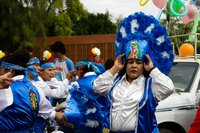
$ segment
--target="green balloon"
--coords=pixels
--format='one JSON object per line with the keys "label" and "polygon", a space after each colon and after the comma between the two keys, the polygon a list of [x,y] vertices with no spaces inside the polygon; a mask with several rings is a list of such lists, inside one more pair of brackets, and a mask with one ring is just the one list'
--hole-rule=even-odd
{"label": "green balloon", "polygon": [[173,5],[172,5],[174,12],[179,13],[182,7],[182,4],[178,1],[180,0],[169,0],[167,4],[167,9],[168,11],[170,16],[175,16],[175,15],[170,7],[171,2],[173,2]]}

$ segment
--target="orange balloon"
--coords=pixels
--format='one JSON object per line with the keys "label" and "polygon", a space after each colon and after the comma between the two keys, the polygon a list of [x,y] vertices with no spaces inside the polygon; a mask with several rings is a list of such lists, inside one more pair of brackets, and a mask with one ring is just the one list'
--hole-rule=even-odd
{"label": "orange balloon", "polygon": [[193,55],[194,53],[194,48],[192,44],[188,43],[185,43],[181,45],[179,51],[179,55]]}

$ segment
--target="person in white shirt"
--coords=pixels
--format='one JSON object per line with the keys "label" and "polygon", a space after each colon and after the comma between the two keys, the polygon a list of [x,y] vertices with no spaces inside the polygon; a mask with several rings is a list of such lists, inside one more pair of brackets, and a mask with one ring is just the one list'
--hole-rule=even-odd
{"label": "person in white shirt", "polygon": [[[117,55],[115,62],[112,68],[108,70],[97,78],[94,82],[94,89],[96,93],[109,97],[110,101],[110,111],[108,117],[104,118],[111,122],[109,124],[110,133],[159,133],[155,115],[155,111],[159,101],[163,100],[173,93],[174,87],[172,80],[166,75],[170,70],[173,63],[173,57],[172,49],[170,41],[167,36],[166,30],[156,19],[151,16],[148,16],[142,13],[136,13],[131,15],[123,21],[116,36],[115,46]],[[163,40],[159,42],[156,37],[160,37],[161,36]]]}
{"label": "person in white shirt", "polygon": [[58,81],[55,77],[55,64],[53,62],[43,61],[41,65],[43,66],[41,68],[40,66],[40,62],[38,58],[36,57],[32,57],[27,64],[30,66],[33,66],[36,70],[38,74],[37,77],[32,79],[35,84],[36,84],[44,91],[45,95],[49,98],[61,98],[65,97],[66,98],[68,94],[69,82],[69,81],[66,77],[66,79],[62,81]]}

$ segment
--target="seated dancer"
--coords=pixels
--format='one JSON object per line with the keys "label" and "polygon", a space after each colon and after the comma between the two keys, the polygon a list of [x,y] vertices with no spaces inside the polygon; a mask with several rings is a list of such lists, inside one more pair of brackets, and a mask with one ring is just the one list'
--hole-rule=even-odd
{"label": "seated dancer", "polygon": [[93,86],[93,80],[97,78],[97,74],[95,73],[99,73],[99,71],[97,67],[87,60],[82,60],[76,63],[77,74],[79,78],[76,82],[77,82],[77,85],[75,85],[69,90],[71,95],[68,102],[67,103],[67,107],[64,112],[65,116],[67,117],[69,122],[67,123],[66,124],[65,132],[84,133],[98,133],[102,132],[103,127],[107,127],[105,126],[108,125],[104,119],[104,115],[107,115],[106,112],[104,114],[104,110],[109,110],[109,108],[106,108],[107,103],[108,103],[107,99],[103,96],[97,95],[94,93]]}

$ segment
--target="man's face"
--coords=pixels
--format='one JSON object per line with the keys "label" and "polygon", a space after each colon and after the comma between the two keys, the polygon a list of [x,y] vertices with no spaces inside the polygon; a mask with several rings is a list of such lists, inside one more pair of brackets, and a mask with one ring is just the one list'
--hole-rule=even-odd
{"label": "man's face", "polygon": [[44,81],[50,81],[55,75],[54,74],[55,68],[47,68],[41,71],[41,76]]}
{"label": "man's face", "polygon": [[77,67],[77,74],[79,78],[82,78],[84,74],[84,70],[86,66],[85,65]]}
{"label": "man's face", "polygon": [[100,61],[100,56],[96,56],[95,58],[94,56],[94,62],[99,63]]}
{"label": "man's face", "polygon": [[126,68],[127,80],[131,82],[135,79],[142,75],[144,70],[144,66],[142,61],[141,60],[133,59],[129,59],[127,62]]}

